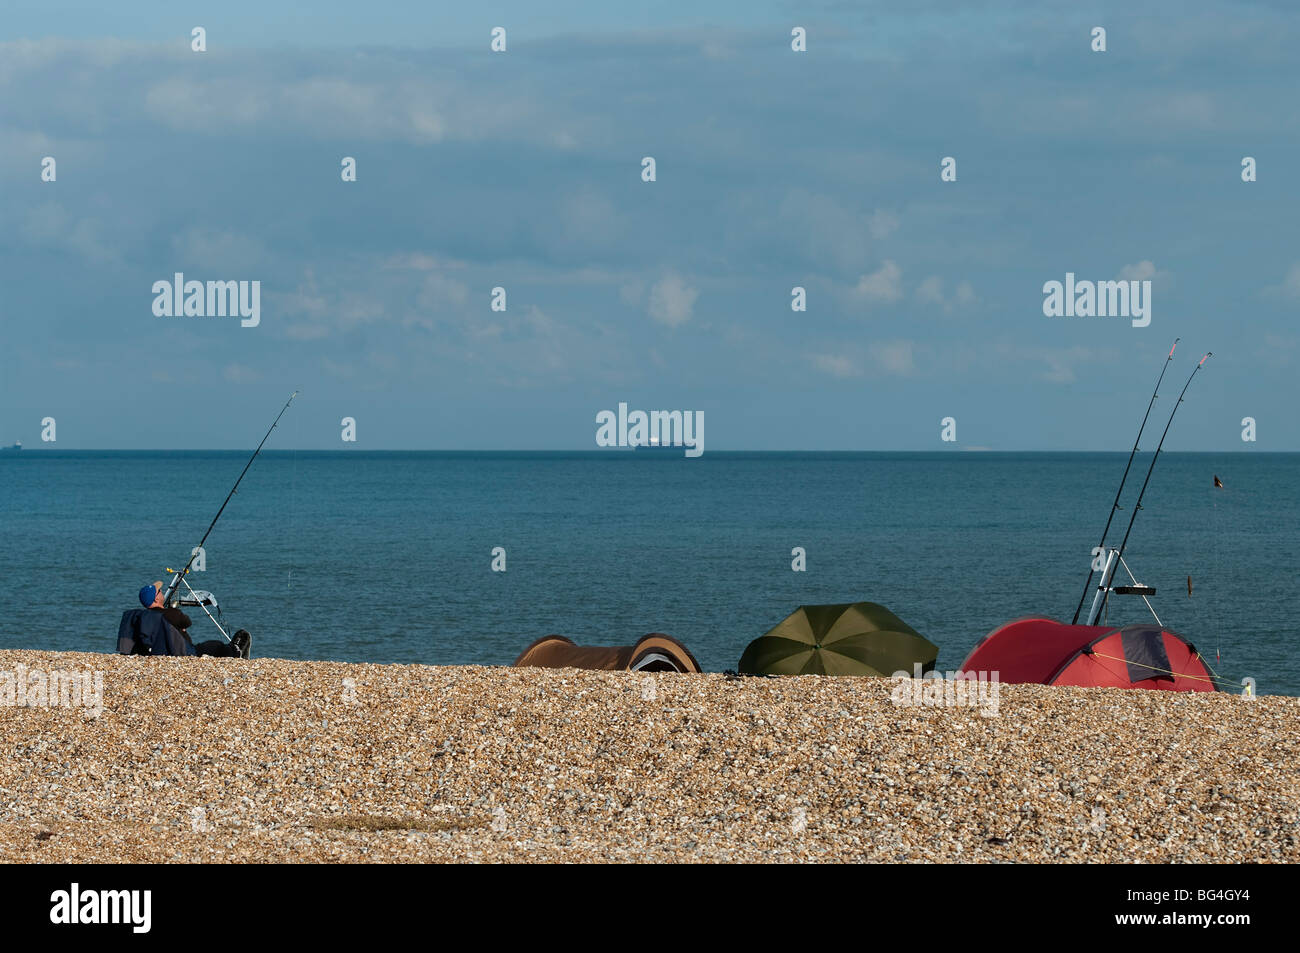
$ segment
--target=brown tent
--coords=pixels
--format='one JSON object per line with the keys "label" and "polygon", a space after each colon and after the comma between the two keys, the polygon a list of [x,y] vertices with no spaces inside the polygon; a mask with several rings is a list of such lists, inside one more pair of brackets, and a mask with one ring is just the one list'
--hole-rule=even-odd
{"label": "brown tent", "polygon": [[537,640],[527,647],[513,663],[514,667],[572,668],[611,671],[629,671],[701,673],[700,665],[688,649],[674,638],[660,633],[652,633],[643,637],[631,646],[606,647],[596,646],[580,647],[568,638],[558,635],[549,635]]}

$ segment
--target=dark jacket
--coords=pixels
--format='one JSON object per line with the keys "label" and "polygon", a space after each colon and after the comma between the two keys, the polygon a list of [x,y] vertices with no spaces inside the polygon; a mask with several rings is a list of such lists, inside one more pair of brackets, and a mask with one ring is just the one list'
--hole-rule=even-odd
{"label": "dark jacket", "polygon": [[184,633],[192,624],[191,619],[182,611],[179,608],[172,606],[161,608],[157,608],[151,607],[151,611],[160,612],[168,623]]}
{"label": "dark jacket", "polygon": [[167,622],[162,613],[139,608],[124,611],[119,627],[118,654],[173,655],[196,655],[195,649],[183,633]]}

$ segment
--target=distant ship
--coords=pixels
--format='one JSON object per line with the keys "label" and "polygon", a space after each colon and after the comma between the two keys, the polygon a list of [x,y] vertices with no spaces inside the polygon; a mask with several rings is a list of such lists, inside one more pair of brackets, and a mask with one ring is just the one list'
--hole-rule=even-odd
{"label": "distant ship", "polygon": [[7,451],[19,451],[22,449],[22,445],[20,441],[17,441],[11,446],[0,448]]}

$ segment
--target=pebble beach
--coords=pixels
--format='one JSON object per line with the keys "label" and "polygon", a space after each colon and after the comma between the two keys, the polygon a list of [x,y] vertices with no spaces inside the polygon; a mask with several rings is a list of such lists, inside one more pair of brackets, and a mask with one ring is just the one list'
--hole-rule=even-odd
{"label": "pebble beach", "polygon": [[1293,698],[1000,685],[996,714],[971,707],[899,706],[888,679],[811,677],[766,678],[290,661],[122,657],[100,654],[0,651],[1,673],[102,673],[102,706],[0,705],[0,860],[8,862],[1110,862],[1300,862],[1300,700]]}

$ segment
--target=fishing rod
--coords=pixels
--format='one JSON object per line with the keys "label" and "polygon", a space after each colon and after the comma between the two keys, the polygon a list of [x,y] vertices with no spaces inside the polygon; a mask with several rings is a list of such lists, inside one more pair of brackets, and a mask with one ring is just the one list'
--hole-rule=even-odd
{"label": "fishing rod", "polygon": [[189,559],[182,570],[176,573],[168,587],[164,601],[170,600],[189,571],[194,561],[228,504],[235,494],[242,480],[261,451],[264,445],[293,400],[298,395],[298,391],[294,391],[260,442],[206,531],[197,547],[193,550]]}
{"label": "fishing rod", "polygon": [[[1138,450],[1140,441],[1166,371],[1172,359],[1180,338],[1176,338],[1159,375],[1157,382],[1124,471],[1111,511],[1097,547],[1104,552],[1104,545],[1114,516],[1120,507],[1121,496],[1133,461]],[[1090,561],[1090,571],[1082,595],[1071,624],[1076,624],[1089,591],[1095,571]]]}
{"label": "fishing rod", "polygon": [[[1170,416],[1155,452],[1132,512],[1126,532],[1116,553],[1114,563],[1117,565],[1122,564],[1122,557],[1134,524],[1155,465],[1162,450],[1164,440],[1168,433],[1175,415],[1193,378],[1212,354],[1212,352],[1207,352],[1189,376]],[[1104,608],[1109,592],[1101,591],[1101,608]],[[1101,587],[1104,591],[1109,584],[1104,573]]]}

